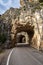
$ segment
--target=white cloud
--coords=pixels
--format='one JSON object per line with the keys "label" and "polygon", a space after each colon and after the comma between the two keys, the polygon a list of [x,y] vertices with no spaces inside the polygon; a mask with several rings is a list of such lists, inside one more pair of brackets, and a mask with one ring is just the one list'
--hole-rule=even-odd
{"label": "white cloud", "polygon": [[2,14],[6,11],[4,9],[3,11],[0,7],[0,14]]}
{"label": "white cloud", "polygon": [[17,8],[15,7],[20,7],[19,1],[21,0],[6,0],[6,2],[3,1],[5,0],[0,0],[0,14],[4,14],[2,13],[4,12],[11,7]]}
{"label": "white cloud", "polygon": [[8,0],[8,2],[4,3],[4,1],[2,0],[0,0],[0,4],[4,6],[10,6],[12,4],[12,0]]}

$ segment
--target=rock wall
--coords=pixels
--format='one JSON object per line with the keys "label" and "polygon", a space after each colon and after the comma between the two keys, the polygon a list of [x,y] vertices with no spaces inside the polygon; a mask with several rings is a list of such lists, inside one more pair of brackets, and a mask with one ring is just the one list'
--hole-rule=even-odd
{"label": "rock wall", "polygon": [[[35,48],[39,50],[39,49],[43,49],[43,42],[42,33],[43,35],[42,26],[42,18],[40,12],[41,10],[39,4],[36,4],[40,2],[38,0],[20,0],[21,7],[19,9],[17,8],[11,8],[4,13],[0,18],[2,17],[3,19],[3,23],[6,23],[5,24],[5,30],[4,28],[5,32],[7,32],[8,39],[7,37],[8,40],[10,35],[10,37],[12,42],[11,43],[12,48],[14,45],[15,47],[16,42],[16,38],[17,34],[22,32],[26,32],[28,34],[27,38],[28,36],[27,40],[29,37],[29,42],[28,43]],[[2,22],[0,22],[1,24],[2,24]],[[2,21],[1,18],[0,20]],[[35,3],[35,4],[34,5],[34,3]],[[37,9],[37,7],[38,7],[38,8]],[[4,25],[2,25],[2,26],[3,26]]]}
{"label": "rock wall", "polygon": [[[16,40],[16,35],[17,35],[17,33],[24,31],[24,32],[27,32],[29,37],[29,40],[31,40],[29,42],[31,46],[33,46],[35,48],[39,50],[39,49],[42,49],[43,48],[43,40],[41,40],[41,37],[42,35],[41,34],[42,34],[42,20],[40,16],[39,11],[37,8],[36,10],[35,13],[32,13],[31,9],[28,10],[28,7],[25,8],[25,10],[24,10],[24,6],[26,6],[27,3],[29,3],[29,2],[33,2],[33,0],[26,0],[25,2],[24,0],[20,0],[20,3],[22,7],[21,13],[20,13],[19,19],[17,17],[14,23],[14,20],[11,21],[13,22],[13,27],[12,27],[12,31],[15,33],[12,35],[15,42],[14,43],[16,43],[15,39]],[[36,15],[39,15],[39,21],[38,18],[36,17]],[[36,2],[36,1],[34,1],[35,2],[38,3],[39,1]],[[36,14],[36,13],[38,13]],[[28,5],[27,5],[28,6]],[[31,42],[30,42],[31,41]]]}
{"label": "rock wall", "polygon": [[[21,23],[18,19],[18,17],[15,21],[15,23],[13,19],[12,20],[13,27],[12,28],[12,32],[11,30],[12,34],[11,36],[12,38],[13,43],[15,46],[16,42],[16,37],[18,33],[22,32],[26,32],[28,34],[29,38],[29,40],[31,40],[34,34],[34,26],[32,24],[32,27],[29,23],[29,22],[24,23],[24,22],[21,21]],[[27,40],[28,40],[28,39],[27,38]],[[29,42],[28,41],[28,43],[29,43]]]}

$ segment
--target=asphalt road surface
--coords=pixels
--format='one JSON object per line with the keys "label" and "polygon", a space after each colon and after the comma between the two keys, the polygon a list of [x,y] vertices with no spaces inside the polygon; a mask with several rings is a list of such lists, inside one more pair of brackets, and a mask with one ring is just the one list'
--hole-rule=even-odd
{"label": "asphalt road surface", "polygon": [[6,65],[43,65],[43,53],[40,52],[32,48],[28,47],[16,47],[12,49],[9,54],[7,58],[7,60]]}

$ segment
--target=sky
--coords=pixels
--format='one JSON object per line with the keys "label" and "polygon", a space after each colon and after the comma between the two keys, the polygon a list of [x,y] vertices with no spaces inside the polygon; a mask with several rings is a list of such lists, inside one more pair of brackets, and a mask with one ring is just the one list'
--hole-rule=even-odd
{"label": "sky", "polygon": [[19,8],[20,6],[20,0],[0,0],[0,14],[2,14],[8,9],[11,7],[15,8]]}

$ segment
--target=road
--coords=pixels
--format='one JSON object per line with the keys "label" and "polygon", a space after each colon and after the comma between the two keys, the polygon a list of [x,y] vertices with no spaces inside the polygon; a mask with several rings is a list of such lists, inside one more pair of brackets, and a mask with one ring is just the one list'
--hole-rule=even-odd
{"label": "road", "polygon": [[16,47],[12,49],[7,58],[7,60],[6,65],[43,65],[43,53],[39,52],[39,51],[34,49],[30,47]]}
{"label": "road", "polygon": [[27,45],[20,46],[22,45],[18,46],[12,49],[9,49],[7,50],[5,55],[4,58],[3,58],[1,63],[0,64],[1,65],[43,65],[43,53],[31,47],[28,47],[28,45],[26,46]]}

